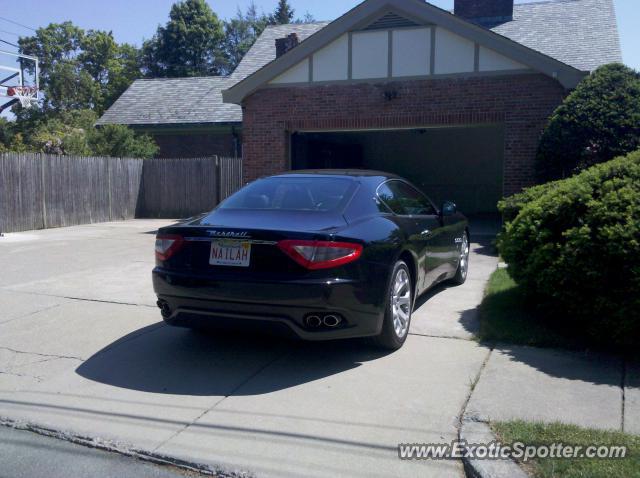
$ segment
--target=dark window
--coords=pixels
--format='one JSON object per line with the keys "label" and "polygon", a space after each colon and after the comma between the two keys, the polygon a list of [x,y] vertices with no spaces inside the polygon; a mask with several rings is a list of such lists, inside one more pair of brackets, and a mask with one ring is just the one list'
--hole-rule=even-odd
{"label": "dark window", "polygon": [[391,180],[378,187],[377,193],[380,200],[394,213],[400,215],[433,215],[437,214],[435,209],[429,200],[420,192],[405,182],[396,180]]}
{"label": "dark window", "polygon": [[345,206],[355,190],[355,183],[352,179],[325,177],[310,178],[306,177],[275,177],[256,181],[237,192],[222,203],[220,209],[255,209],[329,212]]}

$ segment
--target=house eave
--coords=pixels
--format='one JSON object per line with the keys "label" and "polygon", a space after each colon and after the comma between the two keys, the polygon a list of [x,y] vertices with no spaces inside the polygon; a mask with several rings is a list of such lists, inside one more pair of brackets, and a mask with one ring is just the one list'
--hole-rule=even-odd
{"label": "house eave", "polygon": [[306,58],[315,51],[323,47],[342,34],[347,32],[385,8],[390,8],[411,18],[417,18],[426,23],[434,23],[466,38],[514,59],[530,68],[548,75],[555,79],[566,89],[572,89],[588,74],[562,62],[514,41],[506,37],[456,16],[449,12],[419,0],[369,0],[362,3],[311,36],[297,47],[271,62],[231,87],[222,91],[223,103],[241,104],[244,99],[269,81]]}
{"label": "house eave", "polygon": [[194,122],[172,123],[116,123],[112,122],[106,123],[104,122],[95,124],[96,127],[101,127],[110,124],[121,124],[136,130],[154,130],[177,129],[204,129],[202,130],[220,128],[237,127],[242,125],[242,121],[224,121],[222,122]]}

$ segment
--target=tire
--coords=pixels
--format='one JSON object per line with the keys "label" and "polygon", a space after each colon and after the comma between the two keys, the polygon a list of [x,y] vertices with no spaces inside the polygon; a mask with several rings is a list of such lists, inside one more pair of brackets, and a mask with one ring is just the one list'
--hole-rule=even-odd
{"label": "tire", "polygon": [[462,243],[461,245],[459,258],[458,267],[454,276],[451,280],[452,283],[456,285],[460,285],[464,284],[467,278],[468,272],[469,260],[469,256],[470,246],[468,233],[465,230],[463,237]]}
{"label": "tire", "polygon": [[385,311],[381,333],[373,339],[374,344],[381,348],[389,350],[396,350],[402,347],[408,335],[410,325],[413,302],[413,296],[414,290],[410,273],[405,261],[397,261],[394,266],[388,288],[387,293]]}

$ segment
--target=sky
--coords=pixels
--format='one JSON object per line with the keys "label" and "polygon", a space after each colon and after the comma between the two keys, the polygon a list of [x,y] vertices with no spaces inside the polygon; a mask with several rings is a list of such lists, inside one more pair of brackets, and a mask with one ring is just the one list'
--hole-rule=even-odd
{"label": "sky", "polygon": [[[112,30],[117,42],[127,42],[140,46],[143,40],[152,37],[159,24],[163,24],[167,21],[170,8],[174,0],[22,0],[18,3],[11,3],[15,8],[0,8],[0,39],[15,43],[19,35],[28,35],[34,32],[26,27],[37,28],[51,23],[69,20],[85,29]],[[624,63],[640,71],[640,0],[614,0],[621,39]],[[362,0],[289,0],[297,15],[301,17],[308,11],[316,20],[333,20],[358,4]],[[238,7],[244,10],[251,0],[207,0],[219,17],[226,19],[235,15]],[[278,0],[255,0],[256,6],[267,13],[273,11]],[[453,9],[453,0],[429,0],[440,8]],[[0,49],[12,50],[11,46],[1,43]],[[0,5],[9,4],[8,0],[0,0]],[[525,0],[516,0],[516,3],[529,3]],[[17,25],[6,20],[11,20],[23,25]]]}

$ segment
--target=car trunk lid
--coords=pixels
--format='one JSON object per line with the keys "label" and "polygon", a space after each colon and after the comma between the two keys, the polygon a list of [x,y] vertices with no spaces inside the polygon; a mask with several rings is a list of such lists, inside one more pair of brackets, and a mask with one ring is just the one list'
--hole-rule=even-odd
{"label": "car trunk lid", "polygon": [[[190,222],[162,229],[161,233],[178,235],[184,238],[183,247],[163,266],[171,269],[228,275],[238,278],[244,275],[251,275],[259,279],[261,274],[280,277],[300,276],[310,273],[280,249],[276,243],[286,239],[314,240],[330,240],[347,224],[342,215],[336,213],[284,211],[262,211],[218,209],[207,216]],[[244,253],[248,254],[248,258],[241,258]]]}

